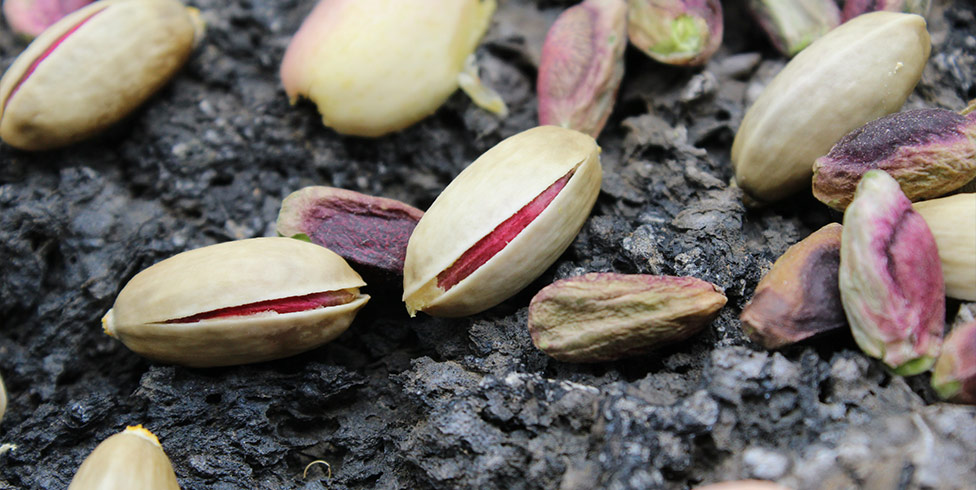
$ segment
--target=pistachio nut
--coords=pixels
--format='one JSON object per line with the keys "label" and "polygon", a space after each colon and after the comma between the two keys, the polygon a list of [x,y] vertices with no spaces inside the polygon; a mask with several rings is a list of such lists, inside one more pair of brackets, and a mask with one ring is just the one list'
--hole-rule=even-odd
{"label": "pistachio nut", "polygon": [[857,188],[854,199],[845,211],[840,254],[839,284],[842,303],[855,340],[861,349],[870,356],[880,359],[897,373],[903,375],[917,374],[930,368],[939,352],[942,341],[945,311],[945,288],[936,243],[924,219],[914,210],[894,179],[882,170],[870,170],[865,174]]}
{"label": "pistachio nut", "polygon": [[186,61],[203,29],[195,9],[188,9],[176,0],[101,0],[66,16],[37,37],[15,61],[0,80],[0,138],[12,146],[27,150],[43,150],[67,145],[94,135],[121,119],[140,105],[167,82]]}
{"label": "pistachio nut", "polygon": [[409,240],[404,266],[404,300],[411,317],[419,310],[435,316],[462,316],[481,312],[503,301],[526,286],[548,268],[571,243],[578,233],[596,200],[601,184],[600,150],[593,138],[577,131],[553,126],[541,126],[509,137],[483,154],[457,176],[437,198],[415,228]]}
{"label": "pistachio nut", "polygon": [[976,301],[976,193],[965,193],[916,203],[912,206],[924,219],[932,233],[936,243],[944,277],[946,294],[951,297],[967,301]]}
{"label": "pistachio nut", "polygon": [[117,433],[102,441],[82,463],[69,485],[68,490],[180,490],[174,470],[157,437],[140,425],[127,427],[123,432]]}
{"label": "pistachio nut", "polygon": [[776,349],[816,335],[847,326],[838,286],[838,272],[842,225],[832,222],[791,247],[773,264],[772,268],[760,281],[750,302],[743,308],[740,318],[743,329],[750,339],[768,349]]}
{"label": "pistachio nut", "polygon": [[747,6],[769,38],[775,48],[785,55],[792,57],[839,25],[841,13],[834,0],[748,0]]}
{"label": "pistachio nut", "polygon": [[218,366],[249,363],[281,358],[309,350],[332,340],[348,328],[358,310],[366,304],[370,296],[360,294],[358,288],[366,285],[341,257],[321,246],[289,238],[278,237],[248,239],[217,244],[182,253],[157,263],[134,276],[119,294],[113,307],[102,319],[105,332],[118,339],[136,353],[155,360],[195,367]]}
{"label": "pistachio nut", "polygon": [[843,23],[859,15],[874,11],[885,11],[911,13],[924,16],[927,15],[931,4],[930,0],[845,0],[841,18]]}
{"label": "pistachio nut", "polygon": [[17,33],[28,38],[33,38],[37,36],[50,26],[66,15],[91,3],[93,0],[4,0],[2,8],[4,17],[12,30]]}
{"label": "pistachio nut", "polygon": [[550,28],[543,45],[537,80],[538,108],[540,125],[556,125],[578,130],[596,138],[610,116],[624,71],[623,53],[626,46],[627,6],[624,0],[587,0],[564,11]]}
{"label": "pistachio nut", "polygon": [[631,43],[651,58],[663,63],[678,65],[696,66],[705,64],[715,52],[721,44],[724,28],[721,2],[717,0],[628,0],[628,35]]}
{"label": "pistachio nut", "polygon": [[713,284],[696,278],[612,273],[592,273],[557,281],[539,291],[529,304],[528,330],[536,347],[558,360],[570,362],[596,362],[613,360],[645,353],[666,344],[682,340],[698,332],[714,319],[727,300],[719,288]]}
{"label": "pistachio nut", "polygon": [[309,186],[292,193],[283,200],[277,221],[277,231],[279,235],[290,237],[302,235],[307,236],[311,242],[327,248],[343,257],[371,284],[393,282],[398,289],[402,284],[403,263],[410,234],[424,213],[418,209],[396,200],[371,196],[348,190],[323,186]]}
{"label": "pistachio nut", "polygon": [[458,87],[458,77],[488,27],[496,5],[495,0],[320,0],[289,44],[279,72],[286,92],[293,105],[301,95],[316,103],[325,125],[343,134],[373,137],[400,130],[433,113]]}
{"label": "pistachio nut", "polygon": [[7,397],[6,388],[4,383],[2,377],[0,377],[0,421],[2,421],[6,409],[7,403]]}
{"label": "pistachio nut", "polygon": [[946,338],[938,359],[935,364],[931,380],[931,384],[941,398],[955,402],[976,405],[976,321],[971,321],[952,330]]}
{"label": "pistachio nut", "polygon": [[815,158],[825,155],[836,142],[853,129],[899,109],[918,81],[930,51],[930,42],[924,19],[918,15],[886,12],[875,12],[860,16],[836,28],[801,52],[776,76],[746,113],[734,140],[731,155],[737,184],[754,199],[760,201],[776,201],[810,186]]}
{"label": "pistachio nut", "polygon": [[946,109],[919,109],[892,114],[870,122],[846,135],[824,156],[817,159],[814,164],[813,193],[817,199],[838,210],[846,208],[853,196],[855,187],[865,171],[876,168],[883,170],[897,180],[906,196],[912,201],[941,196],[959,188],[976,178],[976,113],[965,116]]}

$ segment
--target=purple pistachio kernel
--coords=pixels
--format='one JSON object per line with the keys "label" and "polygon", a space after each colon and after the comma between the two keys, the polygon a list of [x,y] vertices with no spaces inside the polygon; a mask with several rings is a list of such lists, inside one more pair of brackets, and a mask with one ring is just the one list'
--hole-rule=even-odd
{"label": "purple pistachio kernel", "polygon": [[277,232],[283,236],[305,235],[313,243],[326,247],[341,256],[371,284],[375,282],[397,284],[401,280],[406,248],[410,235],[423,213],[418,209],[396,200],[371,196],[343,189],[321,186],[314,186],[301,189],[291,194],[283,201],[277,224]]}
{"label": "purple pistachio kernel", "polygon": [[841,244],[839,280],[842,303],[855,340],[862,350],[870,356],[880,359],[897,373],[903,375],[917,374],[930,368],[941,348],[945,310],[945,290],[940,260],[934,238],[922,216],[914,210],[894,179],[882,170],[870,170],[865,174],[857,188],[854,199],[845,211]]}
{"label": "purple pistachio kernel", "polygon": [[870,122],[848,134],[837,143],[826,156],[817,159],[814,165],[813,192],[817,198],[831,207],[842,210],[850,203],[857,183],[865,172],[872,169],[883,169],[898,182],[903,192],[911,201],[915,201],[941,196],[964,185],[976,177],[976,113],[965,116],[945,109],[922,109],[893,114]]}
{"label": "purple pistachio kernel", "polygon": [[612,111],[617,91],[624,72],[623,55],[626,44],[626,26],[627,4],[622,0],[587,0],[562,12],[550,29],[543,45],[537,84],[540,125],[555,125],[577,130],[597,138]]}
{"label": "purple pistachio kernel", "polygon": [[632,43],[650,57],[662,63],[693,66],[703,65],[715,52],[721,44],[724,27],[720,0],[629,0],[628,34]]}
{"label": "purple pistachio kernel", "polygon": [[47,28],[65,16],[92,2],[92,0],[3,0],[3,13],[6,20],[14,32],[30,38],[36,37]]}
{"label": "purple pistachio kernel", "polygon": [[842,21],[845,22],[859,15],[870,12],[879,11],[887,11],[919,14],[924,16],[928,13],[930,6],[930,0],[845,0],[842,15]]}
{"label": "purple pistachio kernel", "polygon": [[795,1],[765,0],[748,0],[747,4],[752,14],[766,33],[777,50],[788,56],[793,56],[810,44],[840,24],[840,12],[834,0],[813,0]]}
{"label": "purple pistachio kernel", "polygon": [[934,388],[942,398],[955,402],[976,405],[976,320],[955,328],[950,332],[943,345],[942,351],[935,365],[931,382]]}

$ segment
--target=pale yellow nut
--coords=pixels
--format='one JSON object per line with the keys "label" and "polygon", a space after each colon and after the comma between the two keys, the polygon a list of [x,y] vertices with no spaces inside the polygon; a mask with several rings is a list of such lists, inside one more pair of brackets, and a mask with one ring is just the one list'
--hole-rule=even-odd
{"label": "pale yellow nut", "polygon": [[746,113],[734,140],[731,155],[737,184],[753,199],[767,202],[782,199],[811,186],[814,161],[827,153],[836,142],[849,132],[868,122],[898,110],[912,91],[919,79],[930,52],[930,41],[924,18],[918,15],[889,12],[875,12],[859,16],[831,31],[802,51],[776,76]]}
{"label": "pale yellow nut", "polygon": [[343,134],[374,137],[402,129],[433,113],[458,87],[458,76],[486,30],[496,6],[495,0],[320,0],[288,46],[280,73],[285,90],[293,103],[301,96],[311,99],[317,106],[325,125]]}
{"label": "pale yellow nut", "polygon": [[[456,177],[434,202],[415,228],[409,240],[404,267],[404,300],[410,315],[422,311],[435,316],[464,316],[485,310],[503,301],[526,286],[548,268],[574,240],[599,194],[602,172],[599,159],[599,148],[592,137],[573,130],[552,126],[542,126],[525,131],[506,139],[482,155]],[[516,235],[505,239],[503,247],[470,273],[454,277],[460,281],[452,286],[445,285],[445,275],[452,276],[456,264],[470,250],[479,249],[494,231],[542,194],[561,181],[565,183],[548,205]]]}
{"label": "pale yellow nut", "polygon": [[71,144],[96,134],[129,114],[166,83],[187,60],[203,30],[196,9],[189,9],[176,0],[101,0],[66,16],[37,37],[15,61],[0,80],[0,138],[12,146],[27,150],[44,150]]}
{"label": "pale yellow nut", "polygon": [[[257,362],[285,357],[309,350],[330,341],[347,329],[359,309],[365,305],[370,296],[361,294],[358,288],[365,285],[359,275],[340,257],[326,248],[296,239],[278,237],[249,239],[218,244],[182,253],[151,266],[133,277],[119,294],[113,307],[102,320],[106,333],[117,338],[136,353],[155,360],[197,367],[229,365]],[[223,309],[335,291],[345,297],[341,304],[283,313],[269,311],[197,320],[190,317]]]}
{"label": "pale yellow nut", "polygon": [[122,432],[113,435],[101,442],[83,462],[70,483],[68,490],[180,490],[179,485],[171,463],[155,435],[145,429],[140,425],[128,427]]}
{"label": "pale yellow nut", "polygon": [[925,220],[935,239],[941,261],[947,296],[968,301],[976,301],[976,193],[965,193],[936,199],[914,203],[913,207]]}

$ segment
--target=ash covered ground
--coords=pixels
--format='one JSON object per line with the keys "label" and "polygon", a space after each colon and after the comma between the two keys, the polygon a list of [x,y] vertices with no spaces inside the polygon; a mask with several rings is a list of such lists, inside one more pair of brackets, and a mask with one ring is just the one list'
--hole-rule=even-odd
{"label": "ash covered ground", "polygon": [[[463,319],[408,318],[398,292],[366,287],[373,300],[341,338],[319,349],[281,361],[216,369],[193,369],[150,363],[102,333],[99,321],[123,285],[139,270],[178,252],[218,242],[272,234],[281,198],[306,185],[330,185],[397,199],[425,209],[460,170],[501,139],[536,125],[535,68],[544,31],[567,2],[503,1],[478,54],[484,80],[502,94],[513,114],[501,121],[456,93],[435,115],[402,132],[378,139],[345,138],[323,127],[312,104],[289,105],[276,73],[287,43],[315,2],[193,0],[209,26],[205,40],[180,75],[126,121],[94,140],[59,151],[25,154],[0,143],[0,369],[11,400],[0,428],[0,442],[16,446],[0,455],[0,488],[63,489],[94,445],[129,424],[143,424],[159,436],[184,489],[539,488],[686,488],[702,483],[751,477],[776,480],[792,488],[976,488],[976,408],[937,402],[925,376],[898,378],[862,354],[845,332],[771,353],[744,338],[737,316],[763,274],[787,247],[839,216],[806,194],[758,211],[743,208],[739,191],[729,187],[731,142],[746,107],[784,63],[737,2],[726,2],[726,43],[703,69],[663,66],[628,47],[625,77],[611,121],[602,135],[603,190],[581,234],[557,263],[523,292],[487,312]],[[730,301],[710,328],[689,340],[631,360],[590,365],[558,363],[534,348],[526,329],[527,304],[534,293],[554,280],[593,271],[691,275],[724,287]],[[976,8],[971,2],[937,3],[928,19],[934,47],[922,80],[906,107],[961,108],[976,95]],[[26,45],[4,28],[0,33],[0,61],[5,68]],[[973,317],[976,306],[950,302],[948,320]],[[320,463],[301,475],[314,459],[330,463],[331,479]]]}

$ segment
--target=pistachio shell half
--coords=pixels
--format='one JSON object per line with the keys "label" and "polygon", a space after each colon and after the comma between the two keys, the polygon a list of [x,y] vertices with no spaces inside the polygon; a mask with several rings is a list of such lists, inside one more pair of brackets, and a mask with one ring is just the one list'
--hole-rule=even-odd
{"label": "pistachio shell half", "polygon": [[404,300],[411,316],[420,311],[437,316],[462,316],[477,313],[500,303],[526,286],[548,268],[574,240],[594,204],[600,188],[602,171],[599,160],[599,148],[593,138],[577,131],[553,126],[542,126],[525,131],[504,140],[481,156],[455,178],[434,202],[415,228],[408,243],[404,267]]}
{"label": "pistachio shell half", "polygon": [[117,338],[133,351],[151,359],[196,367],[219,366],[257,362],[285,357],[309,350],[332,340],[348,328],[358,310],[366,304],[370,296],[360,294],[358,288],[366,285],[341,257],[323,247],[296,239],[279,237],[251,239],[222,243],[182,253],[151,266],[133,277],[119,294],[113,307],[102,320],[106,333]]}
{"label": "pistachio shell half", "polygon": [[101,442],[83,462],[70,483],[68,490],[179,490],[180,488],[171,463],[155,435],[138,425],[128,427],[122,432],[113,435]]}
{"label": "pistachio shell half", "polygon": [[187,8],[175,0],[103,0],[76,11],[57,22],[37,37],[15,61],[0,80],[0,138],[12,146],[27,150],[43,150],[71,144],[96,134],[121,119],[141,104],[166,83],[188,58],[202,29],[196,10]]}

